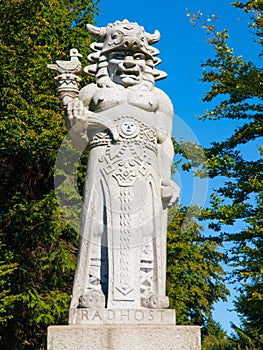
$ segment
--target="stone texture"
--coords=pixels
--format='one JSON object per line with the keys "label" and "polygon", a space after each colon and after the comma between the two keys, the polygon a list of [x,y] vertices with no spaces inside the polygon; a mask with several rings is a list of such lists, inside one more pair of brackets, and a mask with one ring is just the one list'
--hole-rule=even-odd
{"label": "stone texture", "polygon": [[[71,61],[59,61],[47,66],[61,74],[56,77],[62,107],[65,112],[65,122],[73,143],[81,150],[90,149],[81,222],[80,239],[76,272],[72,292],[71,309],[86,308],[129,309],[166,309],[170,305],[166,293],[166,247],[167,209],[177,201],[179,196],[179,188],[171,179],[171,165],[173,161],[173,147],[171,137],[173,113],[173,106],[168,96],[161,90],[154,86],[155,81],[166,77],[165,73],[155,68],[161,61],[158,57],[159,51],[152,45],[159,41],[161,35],[157,30],[152,34],[146,32],[144,28],[136,23],[125,20],[113,22],[102,28],[87,24],[87,30],[99,40],[91,44],[92,53],[87,57],[92,64],[84,68],[84,72],[96,78],[96,83],[85,86],[79,90],[81,65],[77,58],[81,56],[76,49],[71,49]],[[79,318],[69,318],[69,324],[77,324]]]}
{"label": "stone texture", "polygon": [[99,40],[91,44],[92,53],[87,57],[92,64],[84,68],[84,72],[96,78],[96,83],[88,85],[79,90],[81,65],[78,59],[80,55],[76,49],[71,50],[71,61],[59,61],[48,67],[60,73],[56,78],[62,106],[65,112],[65,122],[74,145],[82,151],[89,149],[89,156],[82,209],[79,248],[69,315],[69,326],[51,326],[48,330],[48,350],[145,350],[200,350],[200,327],[175,326],[175,310],[167,310],[169,302],[166,292],[166,237],[168,208],[178,201],[180,189],[171,179],[171,169],[174,153],[171,137],[173,113],[173,106],[168,96],[154,85],[156,81],[167,76],[155,67],[162,61],[158,58],[159,50],[151,46],[159,41],[161,35],[157,30],[152,34],[148,33],[139,24],[125,20],[111,23],[101,29],[89,24],[86,29]]}
{"label": "stone texture", "polygon": [[173,326],[127,325],[119,326],[115,325],[93,326],[77,325],[70,326],[52,326],[48,328],[48,346],[47,350],[131,350],[201,350],[200,328],[196,326]]}
{"label": "stone texture", "polygon": [[73,309],[69,311],[73,314],[69,318],[73,320],[75,324],[86,324],[90,325],[95,324],[120,324],[155,325],[175,325],[175,310],[169,309],[107,309],[103,308],[99,309],[83,308],[78,309]]}

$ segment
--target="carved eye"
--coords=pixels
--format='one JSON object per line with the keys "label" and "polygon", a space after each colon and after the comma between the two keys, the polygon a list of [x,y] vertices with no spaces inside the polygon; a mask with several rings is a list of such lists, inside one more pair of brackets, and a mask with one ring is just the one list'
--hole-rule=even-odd
{"label": "carved eye", "polygon": [[116,32],[114,32],[111,36],[111,37],[113,40],[118,38],[119,34]]}
{"label": "carved eye", "polygon": [[112,52],[111,55],[112,58],[119,60],[121,60],[125,58],[125,54],[121,52],[117,51],[116,52]]}
{"label": "carved eye", "polygon": [[145,60],[145,55],[142,53],[137,53],[135,54],[134,55],[134,59],[139,60]]}
{"label": "carved eye", "polygon": [[111,34],[111,40],[116,44],[118,44],[122,41],[123,35],[124,34],[120,31],[117,30]]}

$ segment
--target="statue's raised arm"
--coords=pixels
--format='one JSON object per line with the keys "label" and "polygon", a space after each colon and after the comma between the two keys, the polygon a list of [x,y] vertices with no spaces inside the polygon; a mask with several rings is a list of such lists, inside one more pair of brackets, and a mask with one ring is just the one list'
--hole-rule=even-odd
{"label": "statue's raised arm", "polygon": [[[160,40],[160,33],[149,34],[138,24],[126,20],[113,23],[101,28],[87,24],[87,30],[98,40],[91,45],[92,53],[87,57],[92,64],[84,68],[84,72],[94,77],[96,82],[78,90],[70,91],[69,84],[79,86],[78,72],[57,71],[61,74],[57,78],[62,104],[65,111],[65,119],[74,143],[81,148],[90,150],[82,213],[79,251],[71,304],[70,323],[81,323],[78,309],[163,309],[169,307],[165,289],[166,281],[166,242],[167,208],[177,201],[179,194],[179,188],[171,179],[171,165],[173,161],[173,150],[171,138],[173,111],[172,103],[166,94],[154,86],[155,81],[166,77],[165,73],[155,67],[161,62],[158,57],[159,51],[151,45]],[[66,78],[69,89],[62,89]]]}

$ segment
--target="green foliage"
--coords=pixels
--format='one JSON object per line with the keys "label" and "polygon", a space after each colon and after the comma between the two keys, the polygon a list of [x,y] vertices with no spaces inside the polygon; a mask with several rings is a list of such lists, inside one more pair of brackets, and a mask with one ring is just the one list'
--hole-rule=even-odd
{"label": "green foliage", "polygon": [[[41,199],[28,201],[22,195],[13,197],[13,204],[3,218],[5,226],[6,244],[13,253],[16,268],[9,277],[10,290],[15,301],[6,305],[7,315],[12,315],[12,319],[2,326],[5,330],[3,338],[3,344],[9,344],[10,349],[23,349],[26,343],[28,348],[39,346],[45,336],[47,325],[54,323],[65,323],[73,274],[75,267],[75,261],[77,234],[66,223],[62,218],[54,193],[50,193]],[[10,339],[10,330],[14,336]],[[33,336],[38,333],[38,337]]]}
{"label": "green foliage", "polygon": [[[1,210],[6,208],[9,204],[9,199],[18,191],[36,196],[35,192],[47,193],[45,187],[50,188],[51,182],[50,169],[54,163],[57,150],[65,133],[65,129],[54,82],[54,74],[46,68],[46,64],[67,56],[71,47],[76,47],[81,51],[86,53],[91,39],[85,30],[85,23],[91,22],[94,9],[92,2],[78,1],[17,1],[7,0],[0,3],[1,16],[0,39],[0,46],[2,54],[1,68],[1,121],[0,128],[4,136],[1,140],[0,148],[2,153],[3,165],[1,169],[1,191],[4,195],[1,201]],[[22,170],[11,168],[19,163],[23,164]],[[71,24],[78,20],[79,25],[73,28]],[[39,162],[40,157],[44,160]]]}
{"label": "green foliage", "polygon": [[[225,240],[232,242],[230,253],[233,270],[233,280],[238,283],[240,294],[235,303],[237,311],[241,317],[242,325],[240,329],[234,326],[236,333],[237,348],[244,349],[263,349],[263,323],[260,311],[263,307],[263,282],[262,278],[263,258],[262,202],[263,198],[263,167],[262,154],[263,118],[262,113],[263,81],[262,68],[251,62],[246,62],[242,56],[236,56],[233,49],[228,46],[228,34],[226,30],[218,33],[214,27],[209,43],[215,48],[215,57],[206,61],[203,65],[204,70],[203,81],[210,83],[210,89],[204,97],[204,102],[216,101],[216,106],[207,111],[200,119],[218,120],[223,118],[236,120],[237,126],[231,137],[223,141],[213,143],[210,148],[205,150],[206,160],[205,168],[211,178],[218,177],[222,180],[222,185],[215,189],[211,197],[210,207],[203,212],[203,219],[210,219],[210,228],[222,235]],[[251,27],[259,38],[258,42],[262,46],[263,14],[263,0],[254,0],[253,1],[235,2],[234,6],[241,8],[250,15]],[[236,225],[236,232],[227,233],[227,225]],[[248,146],[253,152],[253,157],[249,160],[245,151]]]}
{"label": "green foliage", "polygon": [[234,325],[233,324],[233,328],[236,334],[235,338],[234,336],[234,341],[236,342],[236,346],[235,349],[238,350],[259,350],[263,347],[259,344],[259,345],[256,344],[256,340],[254,337],[250,337],[247,333],[245,329],[245,331],[238,327]]}
{"label": "green foliage", "polygon": [[236,349],[234,340],[228,337],[219,324],[210,319],[209,319],[206,324],[206,328],[203,332],[202,334],[203,338],[202,343],[202,350],[232,350]]}
{"label": "green foliage", "polygon": [[[85,23],[92,23],[96,8],[95,1],[71,0],[57,1],[5,0],[0,3],[1,18],[0,31],[0,49],[2,53],[1,70],[1,121],[0,128],[3,134],[0,145],[2,164],[0,171],[0,189],[2,194],[0,202],[1,223],[0,296],[0,318],[1,348],[10,350],[45,349],[46,328],[50,324],[62,324],[67,322],[67,313],[75,263],[78,237],[75,230],[68,225],[59,208],[63,208],[74,228],[79,215],[77,204],[74,210],[68,211],[68,203],[78,204],[79,194],[72,190],[72,177],[79,173],[75,186],[83,187],[87,154],[83,155],[78,169],[76,169],[79,155],[72,150],[59,148],[66,133],[57,95],[53,73],[45,67],[48,63],[67,58],[70,48],[77,47],[81,53],[87,54],[91,39],[85,29]],[[178,323],[188,324],[199,323],[207,330],[213,304],[228,295],[224,283],[224,274],[220,264],[224,256],[218,249],[218,243],[214,240],[203,237],[200,226],[193,220],[194,214],[190,210],[175,209],[170,212],[171,218],[168,230],[168,287],[172,307],[176,307]],[[244,164],[251,170],[250,176],[241,178],[244,162],[237,153],[230,151],[236,146],[253,139],[261,133],[260,122],[260,104],[245,104],[242,99],[246,96],[261,98],[261,91],[256,84],[261,78],[261,72],[250,63],[246,64],[240,57],[237,62],[225,45],[227,35],[223,33],[211,44],[218,45],[218,62],[227,60],[227,67],[232,69],[230,76],[225,75],[225,69],[220,68],[214,77],[207,73],[206,82],[223,77],[226,81],[223,91],[218,84],[205,99],[209,100],[218,94],[225,93],[232,96],[232,109],[225,110],[222,104],[216,115],[247,119],[247,115],[251,116],[251,125],[239,129],[233,138],[206,151],[209,158],[208,166],[211,176],[229,173],[236,177],[237,186],[228,187],[238,196],[239,203],[233,205],[235,216],[227,218],[227,211],[222,204],[223,187],[215,196],[214,218],[224,223],[222,213],[226,222],[231,222],[252,209],[247,202],[244,208],[240,205],[243,193],[238,186],[250,182],[244,198],[249,199],[249,194],[261,188],[259,171],[261,164],[256,162]],[[201,168],[204,161],[203,149],[190,143],[178,147],[178,152],[191,161],[193,166]],[[59,149],[63,166],[56,168],[56,190],[61,202],[59,207],[54,190],[54,169]],[[257,221],[248,221],[252,231],[260,225],[260,211]],[[82,84],[88,83],[88,77],[82,77]],[[207,169],[199,169],[202,175],[206,175]],[[212,344],[213,340],[206,338],[206,344]],[[211,336],[222,334],[210,331]]]}
{"label": "green foliage", "polygon": [[179,142],[173,139],[173,143],[175,154],[180,155],[180,157],[174,165],[177,168],[181,167],[183,171],[193,170],[193,174],[202,178],[207,178],[207,173],[205,167],[205,163],[206,161],[204,149],[199,145],[194,142],[189,142],[185,141],[183,142]]}
{"label": "green foliage", "polygon": [[[1,182],[0,184],[1,198],[0,202],[1,226],[0,232],[2,240],[0,266],[1,281],[0,298],[0,332],[2,336],[0,348],[13,350],[26,349],[45,349],[46,328],[50,324],[62,324],[67,322],[67,315],[75,265],[77,234],[66,222],[60,211],[54,191],[54,167],[60,145],[66,133],[62,112],[59,107],[54,76],[46,67],[48,63],[53,63],[58,59],[68,58],[70,48],[75,47],[85,55],[89,53],[90,37],[85,29],[86,24],[94,22],[93,18],[96,11],[96,1],[70,0],[35,1],[31,0],[5,0],[0,3],[1,20],[0,31],[1,69],[0,75],[1,85],[0,99],[1,103],[1,116],[0,129],[2,133],[0,144],[2,165],[0,171]],[[82,77],[84,84],[89,82],[88,77]],[[84,57],[82,64],[88,64]]]}
{"label": "green foliage", "polygon": [[169,216],[167,256],[167,280],[168,292],[170,299],[170,307],[175,308],[177,313],[177,322],[180,324],[197,324],[205,326],[206,320],[211,318],[211,312],[213,308],[213,304],[219,300],[225,300],[228,293],[224,283],[224,272],[220,264],[225,258],[223,254],[219,251],[217,243],[211,239],[203,237],[202,228],[194,219],[196,212],[196,208],[191,207],[186,211],[185,209],[175,208],[171,209]]}
{"label": "green foliage", "polygon": [[244,10],[244,12],[248,13],[251,19],[250,27],[251,27],[259,38],[258,43],[263,46],[263,36],[262,38],[263,30],[263,18],[262,14],[263,10],[263,2],[260,0],[250,0],[248,1],[234,1],[233,5]]}
{"label": "green foliage", "polygon": [[263,226],[262,222],[263,204],[263,194],[260,194],[256,210],[253,216],[249,217],[246,221],[248,223],[247,227],[232,238],[239,244],[233,248],[234,260],[234,271],[236,280],[241,283],[239,290],[240,293],[238,298],[235,303],[236,309],[241,316],[242,328],[234,327],[243,345],[250,346],[252,345],[259,349],[263,347],[263,324],[261,311],[263,306]]}
{"label": "green foliage", "polygon": [[[18,299],[18,295],[15,296],[10,293],[10,288],[11,278],[18,265],[12,262],[13,257],[11,253],[7,251],[0,240],[0,324],[5,324],[5,322],[13,317],[12,315],[8,313],[8,306],[16,300]],[[0,338],[1,341],[1,335]]]}

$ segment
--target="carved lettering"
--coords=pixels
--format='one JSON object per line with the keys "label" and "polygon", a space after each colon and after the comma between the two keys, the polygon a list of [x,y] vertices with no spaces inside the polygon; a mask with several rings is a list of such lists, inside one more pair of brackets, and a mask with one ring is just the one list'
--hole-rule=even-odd
{"label": "carved lettering", "polygon": [[149,310],[149,321],[153,321],[154,317],[153,315],[153,311],[151,310]]}
{"label": "carved lettering", "polygon": [[74,316],[72,313],[71,317],[75,317],[79,324],[158,324],[162,323],[167,324],[175,324],[175,314],[174,310],[156,309],[107,309],[94,309],[85,308],[81,309],[76,309]]}
{"label": "carved lettering", "polygon": [[130,320],[130,310],[121,310],[121,312],[120,317],[122,321],[124,316],[124,319],[126,316],[127,320]]}
{"label": "carved lettering", "polygon": [[134,316],[135,320],[140,321],[142,321],[144,318],[144,311],[138,310],[136,310]]}
{"label": "carved lettering", "polygon": [[115,318],[115,312],[112,310],[108,310],[108,320],[114,320]]}
{"label": "carved lettering", "polygon": [[161,314],[161,321],[163,321],[163,312],[164,314],[165,310],[159,310],[159,311]]}
{"label": "carved lettering", "polygon": [[99,312],[97,311],[96,311],[93,316],[92,319],[93,321],[97,316],[102,322],[102,318]]}
{"label": "carved lettering", "polygon": [[89,320],[89,315],[88,311],[84,309],[83,311],[83,309],[81,310],[82,312],[81,311],[82,320],[86,319]]}

